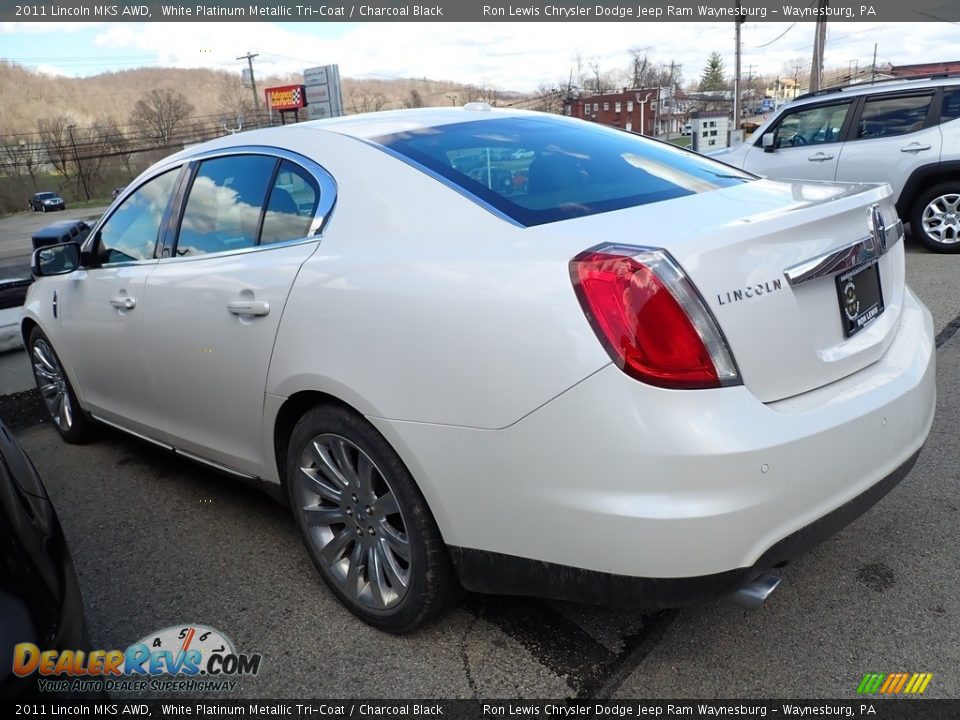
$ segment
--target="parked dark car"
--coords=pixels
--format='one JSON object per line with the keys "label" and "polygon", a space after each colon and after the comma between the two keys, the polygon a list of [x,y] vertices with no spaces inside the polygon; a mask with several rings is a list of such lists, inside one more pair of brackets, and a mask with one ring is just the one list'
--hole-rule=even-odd
{"label": "parked dark car", "polygon": [[112,190],[111,195],[112,198],[115,199],[124,191],[126,186],[120,186],[122,187],[117,187]]}
{"label": "parked dark car", "polygon": [[90,232],[91,226],[83,220],[69,220],[51,224],[36,232],[32,237],[33,249],[69,242],[82,242]]}
{"label": "parked dark car", "polygon": [[36,469],[6,427],[0,423],[0,569],[0,698],[37,696],[37,674],[21,678],[13,672],[14,646],[27,641],[43,650],[89,649],[79,585],[71,557],[55,511]]}
{"label": "parked dark car", "polygon": [[55,193],[51,192],[41,192],[35,194],[30,198],[29,203],[31,210],[45,212],[55,210],[65,210],[66,208],[64,199]]}

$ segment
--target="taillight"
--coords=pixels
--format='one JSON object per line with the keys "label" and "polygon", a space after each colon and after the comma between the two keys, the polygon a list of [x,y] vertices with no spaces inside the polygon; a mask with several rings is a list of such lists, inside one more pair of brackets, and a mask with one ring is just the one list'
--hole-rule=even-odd
{"label": "taillight", "polygon": [[595,331],[614,361],[628,374],[646,383],[669,388],[712,388],[740,383],[739,373],[723,335],[699,294],[670,254],[662,249],[605,244],[581,253],[570,262],[570,273],[580,302]]}

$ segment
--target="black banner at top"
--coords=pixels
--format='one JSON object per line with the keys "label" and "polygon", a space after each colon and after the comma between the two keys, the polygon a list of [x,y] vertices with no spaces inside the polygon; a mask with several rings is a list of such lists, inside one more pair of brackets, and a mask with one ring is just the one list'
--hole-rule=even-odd
{"label": "black banner at top", "polygon": [[824,4],[807,0],[741,0],[541,0],[424,0],[417,2],[402,0],[298,0],[291,2],[274,2],[250,0],[148,0],[113,3],[92,3],[85,0],[58,0],[53,2],[5,3],[0,8],[0,21],[62,22],[119,21],[140,22],[257,21],[312,22],[392,22],[399,21],[482,22],[488,21],[533,22],[597,21],[602,22],[712,22],[741,20],[747,22],[813,22],[822,18],[832,22],[883,21],[937,21],[960,22],[960,0],[862,0],[855,2],[832,0]]}
{"label": "black banner at top", "polygon": [[866,698],[855,700],[653,700],[632,699],[612,700],[452,700],[448,699],[346,700],[305,699],[299,700],[251,699],[245,700],[209,698],[195,699],[174,697],[166,700],[146,700],[117,698],[94,701],[72,700],[1,701],[0,705],[17,717],[77,716],[95,718],[118,718],[138,715],[158,720],[188,716],[208,720],[244,718],[258,720],[284,718],[352,718],[356,720],[425,720],[432,718],[464,720],[536,718],[542,720],[611,720],[682,717],[687,718],[862,718],[866,720],[955,720],[960,710],[960,700],[901,700]]}

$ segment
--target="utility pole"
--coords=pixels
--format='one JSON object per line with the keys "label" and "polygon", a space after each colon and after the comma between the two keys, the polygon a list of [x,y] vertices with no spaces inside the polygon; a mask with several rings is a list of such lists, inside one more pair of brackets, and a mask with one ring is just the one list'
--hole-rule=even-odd
{"label": "utility pole", "polygon": [[668,84],[669,82],[670,102],[670,112],[668,116],[667,131],[667,135],[666,140],[669,142],[671,136],[672,126],[676,116],[678,107],[677,104],[675,87],[674,83],[675,61],[671,60]]}
{"label": "utility pole", "polygon": [[739,130],[741,122],[740,107],[741,56],[741,28],[743,21],[739,16],[741,5],[741,1],[737,0],[736,5],[737,13],[737,17],[735,21],[735,70],[733,90],[733,127],[734,131]]}
{"label": "utility pole", "polygon": [[248,51],[247,55],[239,56],[235,59],[240,60],[247,59],[250,76],[250,80],[253,93],[256,113],[259,116],[260,107],[259,98],[257,91],[254,74],[252,60],[259,55],[257,54],[253,54]]}
{"label": "utility pole", "polygon": [[77,164],[78,174],[81,180],[86,200],[90,200],[90,196],[84,172],[80,160],[74,138],[73,132],[74,124],[72,124],[67,126],[67,128],[70,138],[76,164]]}
{"label": "utility pole", "polygon": [[809,92],[817,92],[821,88],[824,59],[824,54],[827,24],[825,17],[825,10],[829,3],[829,0],[818,0],[818,6],[819,12],[816,26],[809,85]]}
{"label": "utility pole", "polygon": [[877,42],[875,43],[874,48],[872,65],[871,66],[871,84],[875,82],[876,68]]}

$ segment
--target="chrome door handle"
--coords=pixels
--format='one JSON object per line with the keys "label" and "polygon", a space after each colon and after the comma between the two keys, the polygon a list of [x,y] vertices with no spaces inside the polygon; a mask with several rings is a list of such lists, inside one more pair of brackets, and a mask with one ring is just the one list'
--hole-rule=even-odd
{"label": "chrome door handle", "polygon": [[908,145],[901,148],[901,152],[914,153],[931,149],[931,145],[921,145],[917,143],[912,143]]}
{"label": "chrome door handle", "polygon": [[266,316],[270,311],[270,304],[265,301],[251,301],[244,300],[240,301],[235,301],[228,303],[227,308],[229,312],[239,315],[243,315]]}
{"label": "chrome door handle", "polygon": [[135,298],[128,296],[118,296],[110,299],[110,304],[114,307],[123,310],[133,310],[136,306],[136,302]]}
{"label": "chrome door handle", "polygon": [[821,162],[833,159],[834,156],[831,154],[826,154],[822,152],[819,152],[809,157],[808,160],[815,162]]}

